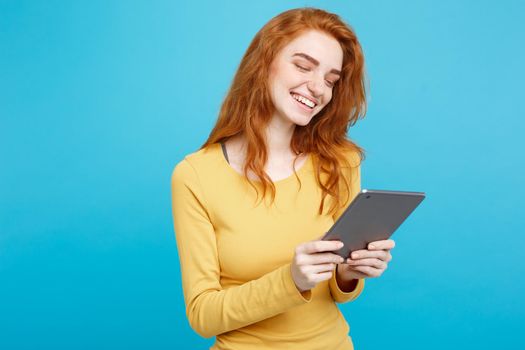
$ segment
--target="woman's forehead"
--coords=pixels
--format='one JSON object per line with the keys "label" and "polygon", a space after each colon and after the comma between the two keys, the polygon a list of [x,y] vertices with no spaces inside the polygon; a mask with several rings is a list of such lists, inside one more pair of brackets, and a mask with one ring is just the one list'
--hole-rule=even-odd
{"label": "woman's forehead", "polygon": [[321,64],[338,69],[342,66],[343,58],[343,51],[338,41],[330,35],[317,31],[308,31],[291,40],[282,50],[281,54],[287,58],[296,57],[305,57],[302,55],[295,55],[298,53],[304,54],[313,58]]}

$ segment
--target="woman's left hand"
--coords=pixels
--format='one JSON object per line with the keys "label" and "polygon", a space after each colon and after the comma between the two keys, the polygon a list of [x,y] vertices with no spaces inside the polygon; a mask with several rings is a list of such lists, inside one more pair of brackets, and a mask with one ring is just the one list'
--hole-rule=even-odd
{"label": "woman's left hand", "polygon": [[369,249],[353,251],[350,257],[343,263],[338,265],[337,270],[337,276],[343,281],[350,281],[354,279],[360,279],[374,277],[379,277],[387,268],[388,262],[392,260],[392,256],[390,250],[395,247],[395,242],[390,239],[389,240],[377,241],[369,243],[368,248]]}

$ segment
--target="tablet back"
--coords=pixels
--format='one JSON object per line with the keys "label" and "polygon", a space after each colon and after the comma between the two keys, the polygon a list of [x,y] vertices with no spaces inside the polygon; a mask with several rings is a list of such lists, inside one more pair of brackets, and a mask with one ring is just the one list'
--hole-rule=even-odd
{"label": "tablet back", "polygon": [[353,201],[325,235],[321,240],[339,240],[345,243],[344,247],[339,250],[334,252],[344,258],[348,258],[352,251],[363,249],[367,249],[369,243],[375,241],[388,239],[394,232],[421,202],[425,197],[425,193],[421,192],[409,192],[377,190],[368,190],[364,189],[355,197]]}

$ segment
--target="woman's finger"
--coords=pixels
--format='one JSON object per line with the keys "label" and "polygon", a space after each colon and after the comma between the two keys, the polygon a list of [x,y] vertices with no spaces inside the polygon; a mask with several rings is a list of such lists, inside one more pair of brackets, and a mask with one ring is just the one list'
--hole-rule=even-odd
{"label": "woman's finger", "polygon": [[327,271],[329,272],[318,273],[320,274],[315,275],[314,280],[316,284],[317,284],[323,281],[330,279],[335,272],[331,271]]}
{"label": "woman's finger", "polygon": [[296,247],[296,251],[295,252],[297,255],[302,254],[311,254],[323,252],[340,250],[344,244],[340,241],[311,241],[300,245]]}
{"label": "woman's finger", "polygon": [[365,259],[351,260],[351,258],[348,262],[349,265],[354,266],[369,266],[374,267],[380,269],[386,269],[387,265],[384,261],[375,258],[371,258],[369,259]]}
{"label": "woman's finger", "polygon": [[323,264],[311,265],[307,267],[307,272],[310,273],[319,273],[331,271],[335,269],[336,265],[336,264],[331,263],[329,264]]}
{"label": "woman's finger", "polygon": [[352,266],[352,269],[365,274],[371,277],[379,277],[384,271],[383,269],[379,269],[369,266]]}
{"label": "woman's finger", "polygon": [[371,250],[389,250],[394,248],[395,247],[395,243],[392,239],[388,239],[388,240],[375,241],[368,244],[368,249]]}
{"label": "woman's finger", "polygon": [[379,259],[387,262],[391,260],[391,255],[389,251],[382,250],[378,250],[370,251],[359,250],[359,251],[352,252],[349,258],[354,260],[358,259],[369,258],[377,258]]}
{"label": "woman's finger", "polygon": [[343,272],[343,274],[348,272],[346,271],[348,271],[352,273],[353,278],[362,278],[369,277],[364,273],[356,270],[353,268],[354,267],[347,264],[343,264],[338,266],[336,271],[338,270]]}
{"label": "woman's finger", "polygon": [[317,264],[338,263],[342,263],[346,260],[340,256],[336,254],[330,253],[317,253],[313,254],[302,254],[297,257],[297,265],[312,265]]}

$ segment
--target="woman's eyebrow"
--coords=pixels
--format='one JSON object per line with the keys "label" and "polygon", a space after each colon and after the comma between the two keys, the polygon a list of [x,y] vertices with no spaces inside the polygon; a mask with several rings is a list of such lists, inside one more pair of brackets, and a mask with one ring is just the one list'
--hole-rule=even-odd
{"label": "woman's eyebrow", "polygon": [[[312,63],[316,66],[320,65],[319,64],[319,61],[308,55],[304,53],[300,52],[293,54],[292,57],[297,56],[303,57]],[[333,69],[329,72],[340,76],[341,75],[341,71],[334,69]]]}

